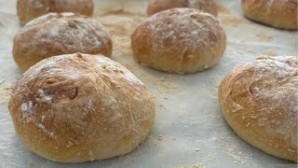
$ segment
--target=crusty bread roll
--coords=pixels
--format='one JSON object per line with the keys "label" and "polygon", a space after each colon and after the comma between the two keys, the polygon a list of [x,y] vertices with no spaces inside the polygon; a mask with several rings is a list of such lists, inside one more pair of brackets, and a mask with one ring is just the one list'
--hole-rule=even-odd
{"label": "crusty bread roll", "polygon": [[147,13],[148,15],[152,15],[158,12],[169,9],[174,8],[191,8],[198,9],[205,12],[212,14],[213,16],[217,16],[217,8],[216,3],[212,0],[169,0],[149,0],[149,3],[147,9]]}
{"label": "crusty bread roll", "polygon": [[48,13],[55,12],[55,13],[70,12],[77,13],[83,15],[90,16],[93,14],[94,6],[93,0],[17,0],[17,14],[19,18],[22,23],[25,23],[33,19]]}
{"label": "crusty bread roll", "polygon": [[22,76],[13,89],[11,98],[9,104],[9,108],[16,131],[21,139],[29,149],[41,156],[55,161],[64,162],[81,162],[109,158],[125,154],[136,148],[139,144],[145,140],[153,126],[155,111],[153,99],[143,84],[134,75],[121,65],[103,56],[98,56],[83,54],[74,54],[51,57],[40,62],[32,67],[26,72]]}
{"label": "crusty bread roll", "polygon": [[225,50],[226,44],[226,36],[223,29],[215,17],[207,13],[201,12],[197,10],[189,8],[176,8],[160,12],[150,17],[137,27],[132,36],[132,48],[134,52],[134,56],[137,61],[156,69],[172,73],[193,73],[213,66],[218,63]]}
{"label": "crusty bread roll", "polygon": [[242,0],[242,8],[244,13],[246,17],[250,19],[258,22],[267,25],[278,28],[292,30],[297,30],[298,20],[298,1],[296,0]]}
{"label": "crusty bread roll", "polygon": [[298,60],[297,56],[281,56],[279,57],[260,57],[255,62],[240,66],[235,69],[228,74],[221,83],[219,89],[219,99],[224,117],[233,130],[244,140],[267,153],[288,160],[297,162],[297,137],[298,93]]}
{"label": "crusty bread roll", "polygon": [[19,32],[16,35],[13,42],[13,56],[15,61],[21,69],[25,70],[39,61],[45,58],[52,56],[64,54],[70,54],[78,52],[93,54],[101,54],[109,57],[112,52],[112,41],[105,29],[99,21],[95,19],[89,18],[71,13],[64,13],[58,14],[54,13],[50,13],[34,20],[30,22]]}

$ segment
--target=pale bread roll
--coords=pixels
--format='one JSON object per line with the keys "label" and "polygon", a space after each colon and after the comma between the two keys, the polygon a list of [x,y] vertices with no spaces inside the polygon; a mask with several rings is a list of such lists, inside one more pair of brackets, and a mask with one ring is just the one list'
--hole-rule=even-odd
{"label": "pale bread roll", "polygon": [[219,91],[219,99],[224,117],[233,130],[244,140],[256,147],[269,154],[288,160],[297,162],[297,152],[298,108],[298,60],[297,56],[280,56],[278,57],[261,57],[251,63],[239,66],[229,73],[220,84]]}
{"label": "pale bread roll", "polygon": [[186,74],[200,71],[216,65],[222,57],[226,47],[226,36],[224,31],[217,19],[211,15],[191,8],[176,8],[160,12],[150,17],[138,26],[132,35],[132,48],[134,52],[135,59],[139,62],[155,69],[172,73]]}
{"label": "pale bread roll", "polygon": [[242,0],[242,8],[244,13],[246,17],[257,22],[274,27],[284,29],[293,30],[297,30],[298,22],[298,1],[296,0]]}
{"label": "pale bread roll", "polygon": [[138,80],[134,75],[121,65],[103,56],[99,56],[83,54],[71,54],[52,57],[44,60],[35,65],[22,75],[13,90],[9,104],[9,108],[15,128],[16,132],[27,147],[34,152],[41,156],[55,161],[64,162],[82,162],[110,158],[125,154],[133,150],[143,142],[148,135],[153,125],[155,112],[155,108],[153,98],[147,90],[143,83]]}
{"label": "pale bread roll", "polygon": [[49,13],[30,22],[17,33],[13,42],[13,56],[15,61],[21,69],[25,70],[36,63],[45,58],[57,55],[74,53],[79,52],[90,54],[100,54],[110,57],[112,52],[112,41],[109,35],[105,30],[104,26],[96,19],[89,18],[84,16],[78,15],[71,13],[63,13],[59,14],[53,13]]}
{"label": "pale bread roll", "polygon": [[94,6],[93,0],[17,0],[17,14],[19,18],[22,23],[26,23],[31,20],[38,17],[48,13],[54,12],[55,13],[70,12],[77,13],[83,15],[90,16],[93,14]]}
{"label": "pale bread roll", "polygon": [[166,10],[173,8],[192,8],[200,10],[211,14],[216,17],[217,15],[217,7],[215,2],[213,1],[215,0],[149,0],[149,3],[147,9],[147,13],[148,15],[152,15],[156,13],[161,11]]}

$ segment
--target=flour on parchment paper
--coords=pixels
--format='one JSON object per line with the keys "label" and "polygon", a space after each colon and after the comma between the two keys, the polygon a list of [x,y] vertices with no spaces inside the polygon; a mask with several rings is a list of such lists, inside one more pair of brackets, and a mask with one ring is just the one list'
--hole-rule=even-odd
{"label": "flour on parchment paper", "polygon": [[0,103],[5,103],[9,101],[11,90],[12,92],[12,84],[5,83],[4,81],[0,81]]}
{"label": "flour on parchment paper", "polygon": [[113,41],[113,54],[112,59],[118,61],[130,70],[131,70],[135,69],[138,65],[133,59],[133,53],[131,47],[131,38],[130,38],[132,33],[139,23],[140,24],[146,17],[147,16],[140,14],[136,14],[123,11],[118,11],[118,14],[117,12],[107,13],[99,17],[100,20],[107,29]]}

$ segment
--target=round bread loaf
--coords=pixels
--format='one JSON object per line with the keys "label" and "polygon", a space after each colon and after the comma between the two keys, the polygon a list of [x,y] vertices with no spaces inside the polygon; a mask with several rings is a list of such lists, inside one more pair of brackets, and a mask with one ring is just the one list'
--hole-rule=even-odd
{"label": "round bread loaf", "polygon": [[215,17],[207,13],[201,12],[197,10],[189,8],[176,8],[160,12],[150,17],[137,27],[132,36],[132,48],[134,52],[134,56],[137,61],[156,69],[172,73],[193,73],[213,66],[218,63],[225,50],[226,44],[226,36],[223,29]]}
{"label": "round bread loaf", "polygon": [[191,8],[198,9],[204,12],[212,14],[213,16],[217,16],[217,7],[215,2],[213,1],[215,0],[174,0],[176,1],[170,0],[150,0],[147,9],[147,13],[148,15],[152,15],[156,13],[161,11],[166,10],[173,8]]}
{"label": "round bread loaf", "polygon": [[13,90],[9,104],[9,108],[16,132],[27,147],[34,152],[41,156],[55,161],[64,162],[80,162],[89,161],[114,157],[125,154],[131,151],[144,141],[152,128],[154,122],[155,108],[153,99],[142,82],[139,81],[134,75],[121,65],[103,56],[98,56],[83,54],[73,54],[52,57],[44,60],[35,65],[25,72],[17,83]]}
{"label": "round bread loaf", "polygon": [[228,74],[221,83],[219,89],[219,99],[224,117],[233,130],[244,140],[256,147],[269,154],[288,160],[297,162],[297,144],[298,106],[298,61],[297,56],[283,56],[278,57],[260,57],[255,62],[240,66],[235,69]]}
{"label": "round bread loaf", "polygon": [[90,16],[93,14],[94,6],[93,0],[17,0],[17,14],[19,18],[22,23],[25,23],[33,19],[48,13],[55,12],[55,13],[70,12],[77,13],[83,15]]}
{"label": "round bread loaf", "polygon": [[284,29],[293,30],[297,30],[298,22],[298,1],[296,0],[242,0],[242,8],[244,13],[246,17],[257,22],[274,27]]}
{"label": "round bread loaf", "polygon": [[109,57],[112,52],[112,41],[110,37],[104,29],[105,29],[98,20],[77,15],[70,13],[64,13],[58,14],[54,13],[50,13],[34,20],[27,24],[15,37],[13,43],[13,56],[15,61],[21,69],[25,70],[41,60],[52,56],[64,54],[70,54],[80,52],[90,54],[101,54]]}

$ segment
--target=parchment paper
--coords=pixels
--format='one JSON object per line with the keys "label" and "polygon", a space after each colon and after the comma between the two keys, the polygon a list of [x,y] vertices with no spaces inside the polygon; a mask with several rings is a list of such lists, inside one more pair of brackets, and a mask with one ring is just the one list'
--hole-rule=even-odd
{"label": "parchment paper", "polygon": [[225,122],[219,108],[217,97],[217,88],[224,75],[237,65],[252,61],[258,56],[265,55],[297,55],[297,32],[279,30],[265,26],[246,20],[242,15],[239,0],[218,0],[220,10],[219,19],[225,28],[228,38],[228,46],[221,62],[215,67],[200,73],[189,75],[172,75],[156,71],[134,63],[130,46],[130,35],[136,26],[146,18],[145,11],[147,2],[142,0],[101,0],[96,1],[95,17],[99,18],[106,27],[111,35],[114,43],[113,59],[123,64],[145,83],[156,98],[156,120],[154,128],[148,140],[133,152],[117,158],[80,164],[60,164],[42,158],[28,151],[15,134],[13,126],[7,107],[11,89],[14,84],[21,74],[12,57],[12,39],[20,27],[15,11],[16,1],[0,0],[0,168],[20,168],[27,167],[31,168],[90,167],[100,167],[117,168],[121,167],[138,168],[178,168],[182,167],[191,168],[214,168],[227,167],[236,168],[240,167],[255,168],[271,167],[276,168],[286,168],[297,167],[296,164],[276,158],[264,153],[241,140],[229,127]]}

